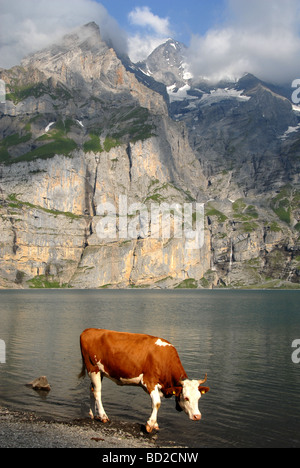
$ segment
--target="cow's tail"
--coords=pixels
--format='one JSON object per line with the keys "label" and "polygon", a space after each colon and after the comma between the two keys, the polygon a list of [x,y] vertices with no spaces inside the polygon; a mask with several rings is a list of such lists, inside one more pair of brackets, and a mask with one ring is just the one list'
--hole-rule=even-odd
{"label": "cow's tail", "polygon": [[82,360],[82,367],[81,371],[78,375],[78,379],[84,378],[86,373],[86,369],[85,362],[82,350],[81,340],[81,336],[80,338],[80,345]]}
{"label": "cow's tail", "polygon": [[78,375],[78,379],[84,378],[86,374],[86,368],[83,356],[82,357],[82,367],[81,371]]}

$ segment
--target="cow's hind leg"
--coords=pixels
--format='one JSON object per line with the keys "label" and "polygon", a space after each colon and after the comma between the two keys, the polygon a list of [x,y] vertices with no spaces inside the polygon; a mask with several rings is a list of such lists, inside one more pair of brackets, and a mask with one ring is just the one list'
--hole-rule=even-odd
{"label": "cow's hind leg", "polygon": [[95,373],[90,374],[91,381],[90,398],[90,402],[91,406],[90,413],[91,418],[94,419],[94,418],[99,419],[104,423],[109,422],[109,419],[104,410],[102,403],[101,394],[102,387],[101,376],[101,372]]}
{"label": "cow's hind leg", "polygon": [[146,428],[147,433],[151,433],[153,429],[158,430],[159,430],[159,425],[158,427],[157,419],[158,411],[161,405],[160,391],[159,390],[158,385],[156,385],[155,388],[150,394],[151,399],[152,403],[152,413],[149,420],[147,421]]}

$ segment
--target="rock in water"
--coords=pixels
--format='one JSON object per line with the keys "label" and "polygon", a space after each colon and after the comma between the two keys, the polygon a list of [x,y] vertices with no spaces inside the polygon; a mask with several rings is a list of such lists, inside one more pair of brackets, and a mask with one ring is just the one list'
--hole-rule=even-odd
{"label": "rock in water", "polygon": [[50,391],[51,389],[51,388],[46,376],[42,376],[38,378],[37,378],[31,382],[26,385],[29,386],[33,388],[35,390]]}

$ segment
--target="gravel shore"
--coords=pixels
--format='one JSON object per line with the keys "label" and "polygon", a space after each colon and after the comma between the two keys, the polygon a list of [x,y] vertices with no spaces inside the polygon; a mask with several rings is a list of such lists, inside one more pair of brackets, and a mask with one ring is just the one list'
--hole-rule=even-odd
{"label": "gravel shore", "polygon": [[[0,406],[0,448],[144,448],[153,449],[162,447],[158,442],[158,438],[157,434],[150,435],[146,434],[140,426],[123,422],[104,425],[98,422],[88,419],[76,420],[69,422],[61,422],[42,418],[33,413],[21,412],[14,411]],[[164,444],[163,447],[171,447],[175,448],[175,444]]]}

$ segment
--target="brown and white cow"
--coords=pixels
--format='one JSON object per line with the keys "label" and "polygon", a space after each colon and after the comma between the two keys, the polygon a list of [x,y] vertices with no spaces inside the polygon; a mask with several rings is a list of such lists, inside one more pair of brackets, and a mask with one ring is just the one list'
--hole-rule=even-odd
{"label": "brown and white cow", "polygon": [[80,335],[80,341],[83,364],[79,377],[83,377],[86,369],[91,380],[91,403],[90,416],[99,419],[104,423],[109,421],[102,405],[101,397],[102,381],[104,376],[114,381],[119,385],[127,385],[140,386],[150,395],[152,402],[152,413],[146,425],[146,429],[149,433],[154,429],[158,430],[157,414],[161,404],[161,396],[169,397],[176,396],[176,408],[185,412],[191,420],[198,421],[202,418],[198,406],[198,402],[202,394],[208,392],[210,388],[201,386],[207,379],[207,374],[203,380],[189,380],[174,346],[167,341],[150,335],[126,333],[97,329],[87,329]]}

